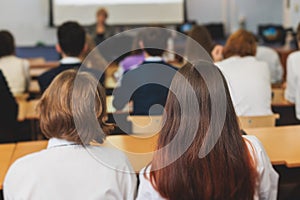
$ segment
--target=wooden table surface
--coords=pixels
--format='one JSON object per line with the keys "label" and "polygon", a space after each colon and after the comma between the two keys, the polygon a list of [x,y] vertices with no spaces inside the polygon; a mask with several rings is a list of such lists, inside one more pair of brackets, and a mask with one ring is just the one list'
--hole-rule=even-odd
{"label": "wooden table surface", "polygon": [[15,149],[11,158],[10,163],[11,164],[16,160],[19,158],[31,153],[37,152],[41,150],[46,149],[48,142],[49,141],[43,140],[41,141],[36,141],[24,142],[20,142],[16,144]]}
{"label": "wooden table surface", "polygon": [[[18,121],[22,121],[26,119],[38,119],[39,117],[38,112],[36,108],[39,102],[39,100],[37,99],[35,100],[27,101],[23,100],[19,100],[18,103],[19,106]],[[112,113],[116,112],[116,110],[113,106],[112,104],[113,98],[112,96],[107,96],[106,101],[107,99],[107,111],[108,113]],[[129,104],[127,104],[121,112],[131,112],[133,108],[133,105],[131,101]]]}
{"label": "wooden table surface", "polygon": [[245,129],[245,132],[249,135],[254,135],[260,140],[264,147],[273,165],[285,165],[290,168],[295,167],[300,167],[300,126],[281,126],[283,127],[260,128],[249,129]]}
{"label": "wooden table surface", "polygon": [[13,155],[14,149],[15,151],[16,144],[1,144],[0,147],[0,190],[2,190],[3,186],[3,182],[7,171],[10,165],[11,159]]}

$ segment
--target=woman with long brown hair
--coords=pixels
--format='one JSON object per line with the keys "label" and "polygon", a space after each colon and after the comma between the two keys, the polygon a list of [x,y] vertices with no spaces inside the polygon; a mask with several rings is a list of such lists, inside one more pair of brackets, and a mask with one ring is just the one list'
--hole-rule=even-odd
{"label": "woman with long brown hair", "polygon": [[[201,61],[195,64],[188,64],[178,71],[172,82],[163,117],[165,122],[158,139],[157,150],[150,165],[140,173],[140,184],[137,199],[190,199],[200,199],[205,200],[220,199],[240,199],[244,200],[251,199],[276,199],[277,193],[278,175],[274,170],[260,142],[253,136],[241,136],[238,122],[225,79],[218,69],[213,64]],[[208,150],[203,155],[203,149]],[[216,127],[220,127],[219,133]]]}

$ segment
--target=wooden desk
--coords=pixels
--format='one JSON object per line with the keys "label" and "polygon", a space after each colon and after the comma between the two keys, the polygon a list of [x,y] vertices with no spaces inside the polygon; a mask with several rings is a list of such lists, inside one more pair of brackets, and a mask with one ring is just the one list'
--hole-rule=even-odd
{"label": "wooden desk", "polygon": [[300,167],[300,143],[299,145],[300,137],[300,126],[285,126],[281,127],[264,128],[250,129],[245,129],[245,132],[249,135],[254,135],[260,140],[264,147],[273,165],[285,165],[290,168],[295,167]]}
{"label": "wooden desk", "polygon": [[294,104],[286,100],[284,96],[284,89],[282,88],[273,88],[272,91],[273,95],[272,102],[272,106],[294,106]]}
{"label": "wooden desk", "polygon": [[[22,101],[18,101],[19,106],[18,121],[22,121],[26,119],[38,119],[39,117],[39,115],[36,109],[37,106],[39,102],[39,100],[24,101],[20,100]],[[108,113],[112,113],[116,112],[116,110],[113,106],[112,104],[113,98],[112,96],[108,96],[106,100],[107,100],[107,111]],[[124,112],[128,112],[132,111],[132,102],[128,104],[127,104],[123,110],[121,111]]]}
{"label": "wooden desk", "polygon": [[37,80],[31,80],[30,83],[28,91],[29,89],[29,93],[35,94],[39,94],[41,92],[40,87]]}
{"label": "wooden desk", "polygon": [[29,101],[19,101],[18,104],[19,106],[18,121],[24,121],[26,119],[37,119],[39,118],[38,113],[36,110],[37,105],[39,102],[39,100],[33,100]]}
{"label": "wooden desk", "polygon": [[60,63],[58,62],[60,61],[49,61],[47,62],[43,61],[45,62],[39,61],[35,62],[34,60],[34,62],[30,61],[30,68],[33,69],[41,68],[48,69],[48,70],[52,68],[58,67]]}
{"label": "wooden desk", "polygon": [[153,152],[156,148],[157,141],[158,137],[158,133],[156,135],[148,137],[149,138],[135,136],[133,135],[118,135],[108,136],[106,140],[103,145],[107,147],[115,148],[124,152],[127,156],[135,172],[138,173],[139,171],[150,163],[153,157]]}
{"label": "wooden desk", "polygon": [[16,144],[15,149],[12,156],[10,161],[10,165],[16,160],[19,158],[32,153],[40,151],[47,148],[48,141],[44,140],[41,141],[24,142],[20,142]]}
{"label": "wooden desk", "polygon": [[3,186],[4,179],[8,169],[9,169],[10,164],[13,153],[15,149],[16,144],[1,144],[0,147],[0,190],[2,190]]}

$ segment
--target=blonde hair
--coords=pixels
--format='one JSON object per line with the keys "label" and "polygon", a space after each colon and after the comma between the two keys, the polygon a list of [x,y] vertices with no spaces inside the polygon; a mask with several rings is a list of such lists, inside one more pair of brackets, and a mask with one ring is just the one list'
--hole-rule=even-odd
{"label": "blonde hair", "polygon": [[43,133],[47,138],[54,138],[52,137],[63,139],[74,142],[78,144],[88,144],[93,141],[100,143],[102,143],[111,128],[112,127],[105,123],[106,111],[106,100],[105,91],[99,82],[90,74],[86,72],[78,72],[74,70],[67,70],[58,75],[52,82],[43,95],[38,106],[38,108],[40,115],[40,126]]}

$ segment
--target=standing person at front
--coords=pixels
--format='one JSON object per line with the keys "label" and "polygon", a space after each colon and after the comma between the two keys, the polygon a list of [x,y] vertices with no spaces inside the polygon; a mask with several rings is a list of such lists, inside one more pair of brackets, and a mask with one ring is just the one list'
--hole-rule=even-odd
{"label": "standing person at front", "polygon": [[[169,95],[167,100],[163,117],[164,125],[160,133],[156,150],[151,165],[140,172],[140,183],[137,200],[153,199],[157,200],[162,199],[175,200],[179,199],[198,200],[251,200],[255,199],[268,200],[275,200],[277,195],[278,174],[274,170],[259,140],[253,136],[242,136],[240,130],[237,118],[231,100],[226,82],[219,70],[212,64],[205,62],[199,62],[194,65],[188,64],[179,70],[172,82]],[[205,79],[202,77],[205,72]]]}
{"label": "standing person at front", "polygon": [[33,200],[54,200],[66,199],[79,200],[86,199],[90,200],[97,199],[134,199],[136,187],[136,175],[131,173],[133,170],[128,160],[125,155],[116,150],[102,146],[93,146],[89,144],[92,142],[102,143],[110,128],[104,121],[106,116],[106,110],[105,93],[103,88],[94,77],[85,72],[76,74],[73,70],[68,70],[57,76],[43,95],[41,99],[38,107],[40,111],[40,125],[42,131],[49,140],[47,149],[36,153],[31,154],[17,160],[10,168],[6,176],[4,183],[4,197],[8,200],[28,199]]}

